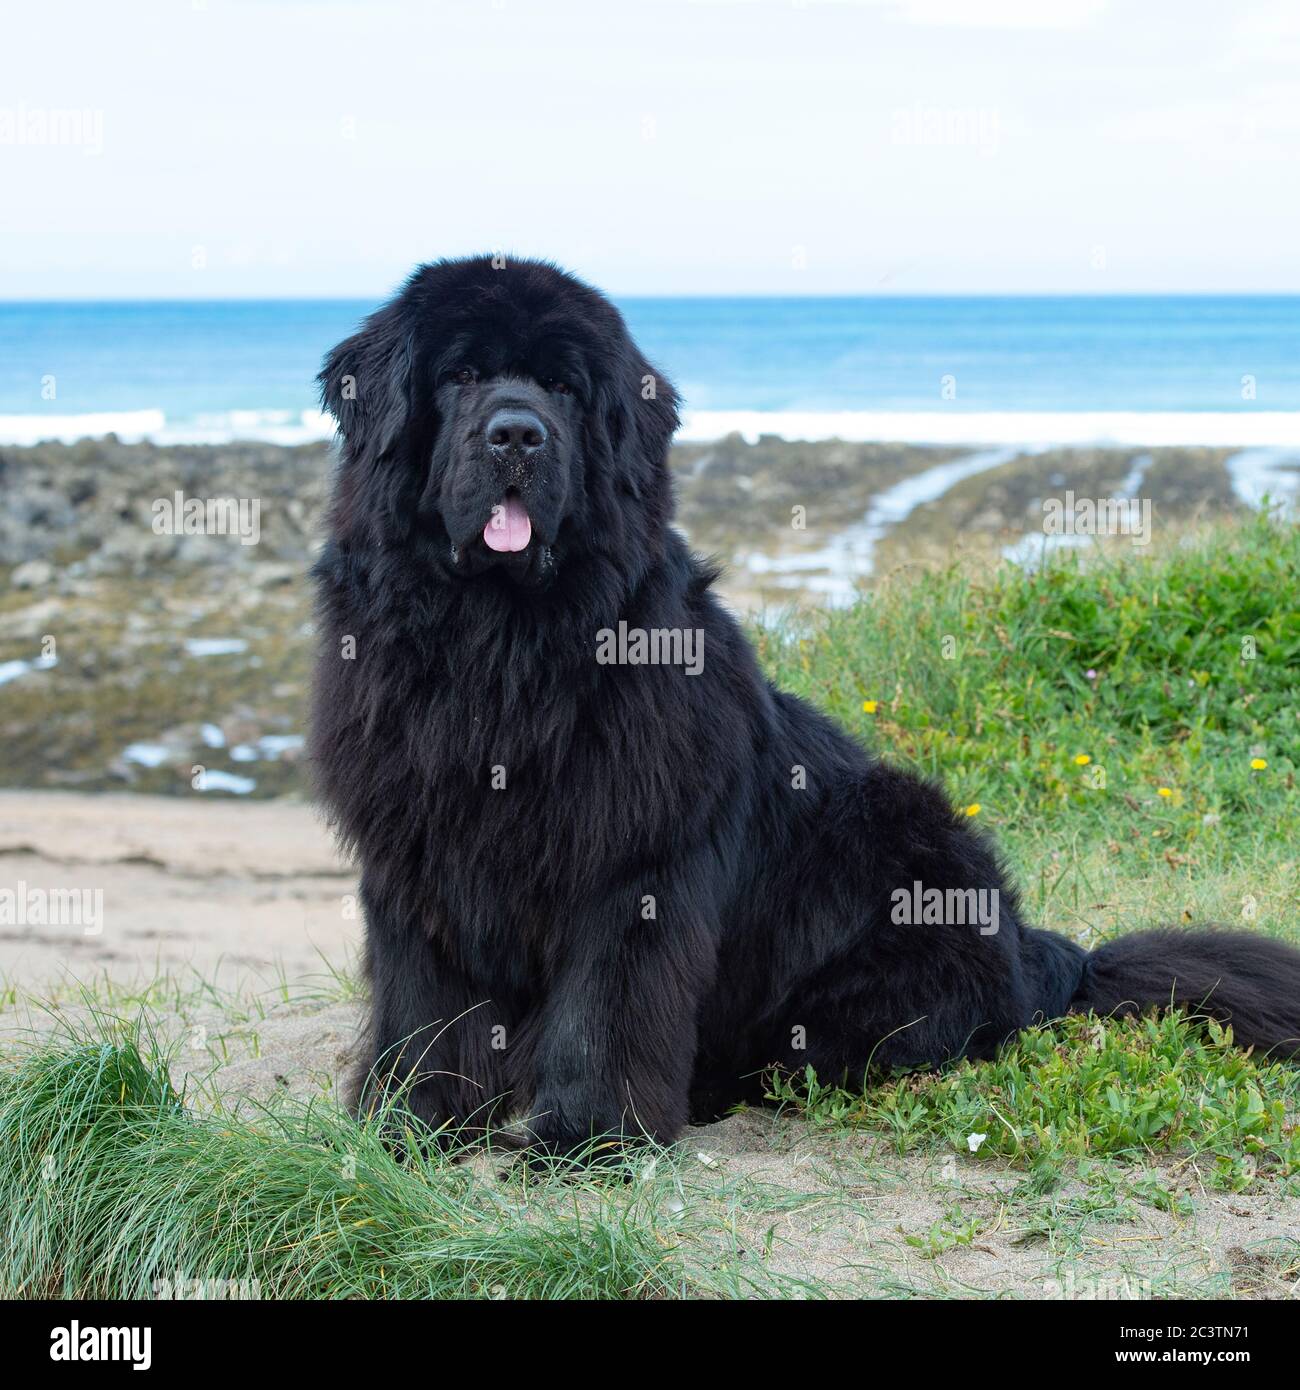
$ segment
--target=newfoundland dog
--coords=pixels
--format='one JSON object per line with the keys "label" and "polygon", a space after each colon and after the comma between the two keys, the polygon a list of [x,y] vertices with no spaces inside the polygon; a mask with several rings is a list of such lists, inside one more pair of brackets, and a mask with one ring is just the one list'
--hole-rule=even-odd
{"label": "newfoundland dog", "polygon": [[342,839],[360,860],[371,1013],[354,1102],[364,1114],[387,1097],[428,1125],[474,1134],[504,1120],[523,1121],[538,1149],[567,1154],[606,1134],[670,1141],[688,1121],[710,1121],[741,1100],[760,1101],[771,1068],[860,1083],[869,1068],[923,1067],[990,1054],[1017,1029],[1079,1009],[1108,1013],[1176,1003],[1231,1022],[1238,1043],[1286,1055],[1300,1047],[1300,953],[1260,936],[1175,930],[1140,932],[1088,952],[1066,938],[1027,925],[993,848],[933,785],[877,759],[818,712],[765,680],[742,630],[710,590],[716,575],[675,530],[668,452],[678,419],[675,389],[640,353],[617,310],[598,292],[547,263],[483,257],[427,265],[327,358],[319,381],[342,438],[327,544],[316,567],[320,640],[312,735],[319,790]]}

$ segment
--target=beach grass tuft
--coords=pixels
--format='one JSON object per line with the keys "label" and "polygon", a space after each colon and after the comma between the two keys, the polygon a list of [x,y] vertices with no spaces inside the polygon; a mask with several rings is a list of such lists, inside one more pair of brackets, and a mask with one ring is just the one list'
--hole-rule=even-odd
{"label": "beach grass tuft", "polygon": [[778,1279],[740,1251],[726,1223],[703,1205],[677,1199],[673,1168],[641,1151],[621,1167],[536,1174],[467,1162],[405,1128],[403,1161],[381,1139],[382,1124],[360,1127],[332,1106],[282,1104],[250,1116],[191,1106],[173,1087],[164,1053],[145,1027],[99,1017],[73,1036],[31,1048],[0,1074],[0,1207],[5,1225],[0,1295],[12,1297],[423,1298],[649,1299],[816,1292],[796,1281]]}

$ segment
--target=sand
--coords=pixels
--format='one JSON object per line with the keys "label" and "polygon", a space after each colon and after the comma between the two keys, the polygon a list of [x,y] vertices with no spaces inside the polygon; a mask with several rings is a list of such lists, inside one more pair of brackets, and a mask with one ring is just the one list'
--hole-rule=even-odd
{"label": "sand", "polygon": [[34,989],[70,977],[82,979],[107,974],[122,981],[192,969],[233,988],[254,977],[300,980],[321,974],[325,962],[340,968],[359,942],[360,924],[355,915],[355,874],[341,861],[323,824],[309,804],[287,801],[240,803],[120,794],[91,795],[38,791],[0,792],[0,903],[6,891],[76,889],[103,894],[98,932],[81,926],[0,923],[0,978]]}

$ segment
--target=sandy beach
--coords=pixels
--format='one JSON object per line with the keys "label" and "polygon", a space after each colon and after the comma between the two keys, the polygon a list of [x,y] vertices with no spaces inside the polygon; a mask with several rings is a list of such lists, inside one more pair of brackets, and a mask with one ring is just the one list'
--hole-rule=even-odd
{"label": "sandy beach", "polygon": [[250,978],[304,980],[332,965],[342,968],[359,937],[359,923],[351,916],[355,877],[338,856],[327,832],[309,805],[295,801],[240,803],[226,799],[188,800],[144,795],[12,791],[0,793],[0,901],[36,890],[48,901],[53,889],[102,893],[102,919],[87,927],[69,923],[0,925],[0,978],[33,989],[62,980],[108,975],[125,983],[192,971],[228,985]]}

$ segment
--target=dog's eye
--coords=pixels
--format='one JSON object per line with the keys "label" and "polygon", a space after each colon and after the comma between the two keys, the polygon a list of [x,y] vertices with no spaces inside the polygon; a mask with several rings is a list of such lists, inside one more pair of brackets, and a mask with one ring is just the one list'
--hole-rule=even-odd
{"label": "dog's eye", "polygon": [[462,367],[451,374],[450,380],[456,384],[464,386],[474,384],[477,378],[476,374],[472,368]]}
{"label": "dog's eye", "polygon": [[557,394],[566,395],[572,394],[573,388],[566,382],[557,378],[551,378],[546,382],[547,389]]}

